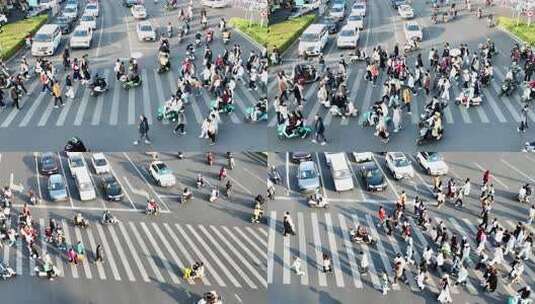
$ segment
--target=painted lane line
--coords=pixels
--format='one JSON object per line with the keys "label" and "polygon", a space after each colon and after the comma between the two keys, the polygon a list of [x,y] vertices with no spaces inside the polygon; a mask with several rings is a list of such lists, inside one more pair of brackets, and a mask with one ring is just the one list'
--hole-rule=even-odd
{"label": "painted lane line", "polygon": [[[143,108],[144,114],[150,124],[154,123],[153,122],[152,117],[151,101],[149,90],[148,83],[148,76],[145,68],[142,71],[142,79],[146,79],[142,83],[143,104]],[[160,80],[156,80],[157,82]]]}
{"label": "painted lane line", "polygon": [[282,264],[283,270],[283,284],[288,285],[286,284],[290,284],[291,273],[290,254],[290,238],[284,236],[283,241],[283,266]]}
{"label": "painted lane line", "polygon": [[333,268],[335,276],[335,279],[337,287],[344,287],[345,285],[343,278],[343,273],[342,271],[337,247],[332,219],[330,213],[325,213],[325,224],[327,228],[327,234],[330,250],[332,262],[334,267]]}
{"label": "painted lane line", "polygon": [[157,280],[161,283],[165,283],[165,280],[160,270],[155,261],[155,257],[150,253],[139,231],[133,222],[129,222],[130,229],[134,234],[134,236],[142,250],[142,253],[148,261],[151,268],[156,277]]}
{"label": "painted lane line", "polygon": [[123,248],[120,243],[119,239],[113,226],[114,225],[108,225],[108,229],[109,231],[116,248],[119,254],[120,260],[122,263],[126,271],[129,281],[133,282],[136,281],[132,270],[129,263],[128,264],[129,259],[127,257]]}
{"label": "painted lane line", "polygon": [[[299,258],[306,264],[307,264],[306,241],[305,234],[306,230],[304,222],[304,217],[302,212],[297,213],[298,224],[299,250]],[[302,276],[301,274],[301,285],[308,285],[309,280],[307,271],[306,270]]]}
{"label": "painted lane line", "polygon": [[290,189],[289,172],[289,152],[287,152],[285,153],[286,157],[285,163],[286,171],[286,182],[287,194],[289,197],[290,193]]}
{"label": "painted lane line", "polygon": [[326,275],[324,272],[319,269],[323,264],[323,256],[322,258],[323,251],[319,229],[318,219],[317,214],[314,212],[310,214],[312,225],[313,236],[314,246],[316,258],[316,263],[315,267],[319,270],[318,275],[319,285],[323,287],[327,286]]}
{"label": "painted lane line", "polygon": [[[124,191],[124,193],[127,199],[134,210],[137,210],[134,203],[129,194],[128,191]],[[121,187],[122,189],[126,189],[118,177],[118,176],[113,169],[113,168],[110,167],[110,169],[111,173],[115,176],[117,181]],[[127,178],[125,177],[124,177],[125,179]],[[129,187],[132,189],[130,186]]]}
{"label": "painted lane line", "polygon": [[273,281],[274,256],[275,244],[275,238],[276,220],[277,212],[275,211],[271,211],[269,219],[269,233],[268,237],[267,260],[267,283],[272,285]]}
{"label": "painted lane line", "polygon": [[[88,230],[87,233],[88,238],[90,247],[95,257],[96,253],[97,244],[95,241],[92,230]],[[97,271],[99,275],[100,280],[106,280],[106,274],[103,266],[102,263],[96,263]]]}
{"label": "painted lane line", "polygon": [[136,120],[136,102],[135,93],[133,89],[129,89],[128,92],[128,119],[128,125],[134,125]]}
{"label": "painted lane line", "polygon": [[79,105],[78,111],[75,118],[74,123],[75,126],[80,126],[82,123],[83,119],[88,103],[89,96],[90,90],[86,88],[84,91],[82,99],[80,102],[80,107]]}
{"label": "painted lane line", "polygon": [[[92,119],[91,124],[92,125],[94,126],[100,124],[100,120],[101,120],[104,103],[104,93],[103,93],[96,97],[96,103],[95,108]],[[110,74],[110,70],[106,69],[103,74],[104,79],[108,79]]]}
{"label": "painted lane line", "polygon": [[[88,256],[87,251],[84,257],[83,256],[82,264],[86,278],[88,279],[92,279],[93,278],[90,267],[89,266]],[[75,234],[78,241],[82,241],[82,245],[83,244],[82,237],[82,235],[79,227],[75,227]]]}
{"label": "painted lane line", "polygon": [[[267,264],[267,250],[263,249],[262,249],[245,234],[240,227],[233,227],[233,231],[234,230],[244,239],[245,239],[250,246],[255,249],[258,254],[263,258],[263,262]],[[267,247],[267,237],[265,242],[262,247]],[[227,229],[226,227],[223,229]]]}
{"label": "painted lane line", "polygon": [[[166,258],[157,242],[150,231],[147,226],[144,222],[141,222],[140,224],[146,236],[147,236],[150,243],[156,252],[157,255],[159,259],[167,271],[173,282],[173,283],[177,284],[181,283],[176,273],[168,259]],[[154,258],[153,254],[150,258]]]}
{"label": "painted lane line", "polygon": [[349,265],[353,279],[353,281],[355,288],[364,288],[360,277],[360,274],[354,251],[353,250],[353,245],[350,238],[347,227],[348,228],[350,227],[346,223],[345,218],[342,214],[338,213],[338,219],[340,224],[340,228],[344,242],[344,247],[346,248],[346,252],[348,259]]}
{"label": "painted lane line", "polygon": [[[509,190],[509,187],[503,182],[495,176],[492,174],[491,173],[492,178],[507,190]],[[474,161],[474,165],[482,171],[487,171],[481,165],[475,162]]]}
{"label": "painted lane line", "polygon": [[[67,250],[71,248],[74,248],[75,244],[73,240],[71,240],[67,222],[64,220],[61,221],[63,229],[66,245]],[[79,278],[78,269],[77,270],[77,265],[73,263],[70,263],[70,266],[73,278]]]}
{"label": "painted lane line", "polygon": [[327,197],[325,189],[325,181],[323,177],[323,173],[321,168],[320,161],[319,157],[318,152],[315,152],[316,159],[315,162],[318,167],[319,172],[319,176],[320,180],[322,194],[325,199],[327,199]]}
{"label": "painted lane line", "polygon": [[171,255],[172,258],[175,264],[179,269],[179,271],[180,271],[186,267],[185,265],[180,259],[177,253],[176,252],[165,237],[161,230],[156,223],[152,223],[153,228],[160,239],[163,242],[164,246]]}
{"label": "painted lane line", "polygon": [[111,103],[111,109],[109,119],[109,124],[113,126],[117,125],[118,121],[119,113],[120,100],[119,96],[121,88],[121,85],[119,81],[115,81],[114,84],[113,97]]}
{"label": "painted lane line", "polygon": [[[71,207],[71,209],[74,208],[74,205],[71,193],[70,194],[70,189],[68,185],[68,181],[62,159],[60,153],[58,152],[57,154],[58,160],[60,164],[64,180],[64,181],[66,184],[66,188],[70,203]],[[33,206],[35,207],[39,207],[44,205],[40,205],[38,206]]]}
{"label": "painted lane line", "polygon": [[499,160],[510,168],[516,172],[521,175],[525,178],[531,180],[529,181],[534,182],[535,180],[532,178],[527,174],[517,168],[508,162],[504,159],[503,158]]}
{"label": "painted lane line", "polygon": [[112,252],[101,225],[97,224],[96,227],[103,246],[105,251],[106,259],[106,261],[110,264],[114,278],[116,281],[120,281],[121,279],[116,263],[113,257]]}
{"label": "painted lane line", "polygon": [[128,247],[128,249],[132,256],[136,265],[137,265],[142,277],[145,282],[150,282],[150,279],[146,271],[136,250],[133,245],[133,243],[126,229],[124,224],[120,221],[118,224],[121,234],[126,243]]}

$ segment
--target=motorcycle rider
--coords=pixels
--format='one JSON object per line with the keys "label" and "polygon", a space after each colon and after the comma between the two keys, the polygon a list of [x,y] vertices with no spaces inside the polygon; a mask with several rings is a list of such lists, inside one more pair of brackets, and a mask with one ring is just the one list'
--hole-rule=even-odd
{"label": "motorcycle rider", "polygon": [[159,206],[154,199],[148,199],[147,203],[146,212],[147,214],[152,215],[158,215],[160,210],[159,211]]}
{"label": "motorcycle rider", "polygon": [[92,87],[97,90],[104,90],[107,86],[107,84],[104,77],[99,76],[99,75],[97,72],[94,77],[94,80],[90,87]]}
{"label": "motorcycle rider", "polygon": [[527,183],[521,187],[518,194],[518,200],[522,203],[529,203],[529,200],[532,193],[532,191],[531,187],[529,183]]}
{"label": "motorcycle rider", "polygon": [[84,227],[88,226],[88,222],[87,221],[83,216],[81,213],[77,213],[74,217],[73,221],[75,226]]}

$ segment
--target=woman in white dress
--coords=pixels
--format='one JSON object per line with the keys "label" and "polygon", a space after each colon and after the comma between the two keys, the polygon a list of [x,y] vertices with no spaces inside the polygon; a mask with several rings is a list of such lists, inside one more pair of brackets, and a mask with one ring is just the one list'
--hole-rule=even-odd
{"label": "woman in white dress", "polygon": [[450,291],[449,282],[449,277],[446,273],[442,278],[441,285],[441,290],[439,295],[437,299],[439,303],[445,304],[448,303],[453,303]]}

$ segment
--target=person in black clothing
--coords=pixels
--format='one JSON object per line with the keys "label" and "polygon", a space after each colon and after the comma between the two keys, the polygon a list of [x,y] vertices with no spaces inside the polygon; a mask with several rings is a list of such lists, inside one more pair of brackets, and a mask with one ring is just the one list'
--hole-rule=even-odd
{"label": "person in black clothing", "polygon": [[134,141],[134,145],[136,145],[140,142],[138,141],[144,139],[144,142],[147,144],[151,144],[150,139],[148,135],[149,127],[148,120],[144,115],[140,115],[140,121],[138,130],[139,132],[139,140]]}
{"label": "person in black clothing", "polygon": [[63,58],[63,63],[64,71],[67,71],[70,67],[70,53],[68,48],[65,48],[65,49],[62,56]]}
{"label": "person in black clothing", "polygon": [[13,87],[10,92],[10,96],[13,102],[13,107],[15,107],[19,110],[20,110],[19,99],[19,91],[17,87],[18,86],[13,86]]}
{"label": "person in black clothing", "polygon": [[530,286],[527,286],[518,290],[517,291],[518,295],[520,296],[520,300],[526,300],[530,298],[531,296],[531,290]]}
{"label": "person in black clothing", "polygon": [[317,143],[320,139],[321,137],[321,145],[325,145],[326,143],[326,138],[324,134],[325,130],[325,125],[324,127],[323,119],[318,115],[316,115],[315,118],[315,136],[312,140],[313,143]]}
{"label": "person in black clothing", "polygon": [[4,98],[4,93],[2,89],[0,89],[0,107],[5,107]]}
{"label": "person in black clothing", "polygon": [[94,262],[103,262],[103,249],[101,244],[98,244],[96,248],[95,258]]}

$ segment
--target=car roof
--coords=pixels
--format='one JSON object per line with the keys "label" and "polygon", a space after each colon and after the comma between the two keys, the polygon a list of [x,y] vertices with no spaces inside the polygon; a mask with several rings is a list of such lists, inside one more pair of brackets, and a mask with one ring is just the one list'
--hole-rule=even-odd
{"label": "car roof", "polygon": [[41,157],[43,158],[46,157],[55,157],[55,153],[53,152],[44,152]]}
{"label": "car roof", "polygon": [[351,25],[346,24],[346,25],[343,26],[341,30],[341,31],[345,31],[349,30],[356,31],[355,27]]}
{"label": "car roof", "polygon": [[373,161],[367,161],[369,162],[362,163],[361,166],[362,169],[367,171],[369,170],[378,168],[378,165]]}
{"label": "car roof", "polygon": [[138,22],[138,25],[141,26],[147,25],[152,26],[152,25],[149,21],[145,20],[146,21],[142,21]]}
{"label": "car roof", "polygon": [[105,159],[104,153],[100,152],[96,153],[93,153],[92,157],[94,158],[92,159]]}
{"label": "car roof", "polygon": [[304,161],[299,164],[299,169],[304,170],[311,170],[315,169],[315,163],[312,161]]}
{"label": "car roof", "polygon": [[49,181],[55,183],[59,182],[63,182],[64,180],[62,175],[60,174],[53,174],[49,176]]}
{"label": "car roof", "polygon": [[[75,32],[78,31],[85,31],[90,32],[90,28],[86,25],[82,24],[78,24],[74,30]],[[80,157],[84,158],[81,156],[80,156]]]}
{"label": "car roof", "polygon": [[345,8],[345,5],[340,3],[335,3],[332,8]]}
{"label": "car roof", "polygon": [[418,27],[418,23],[415,21],[409,21],[405,23],[407,24],[405,25],[417,25]]}
{"label": "car roof", "polygon": [[394,159],[407,158],[403,152],[390,152],[389,155]]}
{"label": "car roof", "polygon": [[313,23],[315,24],[311,24],[304,32],[319,32],[327,25],[320,23]]}

